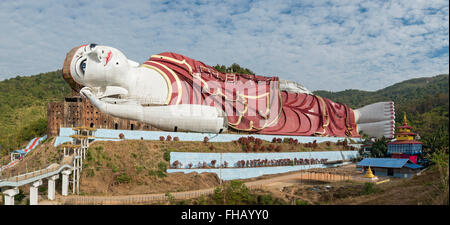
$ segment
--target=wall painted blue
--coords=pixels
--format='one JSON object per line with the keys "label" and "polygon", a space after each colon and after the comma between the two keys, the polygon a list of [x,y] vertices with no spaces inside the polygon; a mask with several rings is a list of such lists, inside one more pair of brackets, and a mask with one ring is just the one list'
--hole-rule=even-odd
{"label": "wall painted blue", "polygon": [[191,152],[170,152],[170,163],[171,165],[177,160],[182,163],[182,168],[188,168],[188,164],[191,163],[193,164],[193,168],[197,166],[199,162],[206,162],[210,167],[211,165],[210,163],[213,159],[217,161],[216,165],[217,167],[227,161],[229,167],[236,167],[237,162],[240,160],[246,160],[263,159],[273,160],[284,159],[288,158],[292,160],[295,158],[312,159],[310,158],[319,159],[328,159],[328,161],[345,160],[350,160],[353,158],[359,157],[358,151],[325,151],[321,152],[290,152],[268,153],[213,153]]}
{"label": "wall painted blue", "polygon": [[[272,174],[283,173],[314,168],[326,168],[344,164],[327,165],[321,164],[305,165],[268,167],[244,168],[237,168],[236,165],[237,161],[242,160],[265,159],[282,159],[289,158],[293,160],[295,158],[318,158],[316,159],[326,158],[330,161],[341,160],[349,160],[356,157],[360,157],[358,151],[329,151],[325,152],[291,152],[269,153],[207,153],[185,152],[170,152],[170,164],[177,160],[182,163],[182,167],[179,169],[167,169],[168,173],[178,172],[189,173],[194,172],[201,173],[206,172],[215,173],[224,180],[243,179],[261,176],[268,174]],[[217,160],[216,167],[217,167],[227,161],[232,168],[217,169],[211,168],[212,169],[196,168],[199,162],[207,162],[210,167],[211,160]],[[187,169],[189,163],[193,163],[193,169]]]}
{"label": "wall painted blue", "polygon": [[[143,140],[159,140],[159,137],[162,136],[166,137],[169,135],[173,137],[177,136],[182,141],[203,141],[206,135],[208,137],[210,142],[229,142],[235,140],[237,140],[241,137],[251,136],[262,139],[262,140],[271,141],[274,137],[279,138],[292,138],[297,139],[301,143],[313,142],[315,140],[319,143],[328,141],[333,142],[342,141],[346,138],[338,137],[325,137],[303,136],[294,136],[272,135],[228,134],[199,133],[181,132],[150,131],[134,130],[120,130],[102,129],[98,129],[94,135],[96,138],[115,139],[119,139],[119,134],[123,132],[125,139],[134,140],[140,140],[142,136]],[[60,133],[59,137],[68,137],[76,133],[70,128],[60,128]],[[351,138],[356,142],[361,141],[361,138]],[[58,145],[62,143],[58,142]]]}
{"label": "wall painted blue", "polygon": [[194,172],[201,173],[207,172],[208,173],[216,173],[220,179],[225,180],[244,179],[262,176],[264,175],[271,174],[285,173],[287,172],[303,170],[315,168],[328,168],[348,164],[349,162],[340,164],[331,166],[331,165],[326,166],[321,164],[309,165],[287,166],[268,167],[246,168],[237,168],[215,169],[167,169],[168,174],[169,173],[182,172],[186,174]]}

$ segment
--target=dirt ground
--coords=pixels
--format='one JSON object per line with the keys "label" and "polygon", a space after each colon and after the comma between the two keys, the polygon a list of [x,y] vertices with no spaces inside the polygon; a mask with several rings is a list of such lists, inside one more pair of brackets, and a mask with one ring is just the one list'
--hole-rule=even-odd
{"label": "dirt ground", "polygon": [[[374,183],[374,187],[371,192],[366,192],[366,183],[357,180],[333,182],[313,181],[285,180],[267,185],[262,189],[270,193],[275,197],[278,197],[295,205],[297,200],[310,204],[329,205],[416,205],[443,204],[443,198],[442,193],[438,188],[439,175],[436,171],[430,170],[425,172],[421,175],[409,179],[405,179],[388,177],[380,177],[380,180],[389,179],[389,182],[377,184]],[[314,169],[318,171],[339,174],[349,174],[353,176],[362,176],[361,172],[355,169],[355,164],[335,168],[321,169]]]}

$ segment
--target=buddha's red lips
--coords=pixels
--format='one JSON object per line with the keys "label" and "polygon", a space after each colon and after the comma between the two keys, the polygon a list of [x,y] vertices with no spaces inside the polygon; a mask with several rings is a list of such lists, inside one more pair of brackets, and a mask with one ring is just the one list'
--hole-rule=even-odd
{"label": "buddha's red lips", "polygon": [[106,66],[110,60],[112,55],[112,53],[113,52],[109,51],[107,57],[106,62],[104,66]]}

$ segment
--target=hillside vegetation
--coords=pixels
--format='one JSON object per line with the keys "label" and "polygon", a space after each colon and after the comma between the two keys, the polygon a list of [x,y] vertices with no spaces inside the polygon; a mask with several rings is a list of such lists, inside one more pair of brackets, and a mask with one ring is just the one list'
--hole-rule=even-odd
{"label": "hillside vegetation", "polygon": [[37,75],[24,77],[17,76],[17,77],[4,80],[0,82],[0,141],[0,156],[7,153],[12,150],[23,148],[26,143],[34,137],[46,134],[47,120],[47,103],[50,101],[61,101],[63,97],[70,95],[70,88],[62,77],[61,70],[52,72],[42,73]]}

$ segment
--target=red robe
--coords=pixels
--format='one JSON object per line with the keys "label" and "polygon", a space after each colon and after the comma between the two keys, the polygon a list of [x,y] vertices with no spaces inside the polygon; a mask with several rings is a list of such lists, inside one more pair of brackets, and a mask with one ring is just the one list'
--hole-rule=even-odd
{"label": "red robe", "polygon": [[171,105],[176,104],[204,104],[219,107],[226,112],[229,126],[236,130],[262,134],[308,136],[316,135],[321,136],[354,137],[359,137],[357,130],[353,111],[347,106],[318,96],[299,93],[290,93],[279,89],[278,77],[268,77],[252,75],[220,73],[212,67],[201,62],[175,53],[163,53],[151,56],[148,61],[144,62],[141,66],[154,69],[162,75],[169,84],[169,95],[166,103]]}

